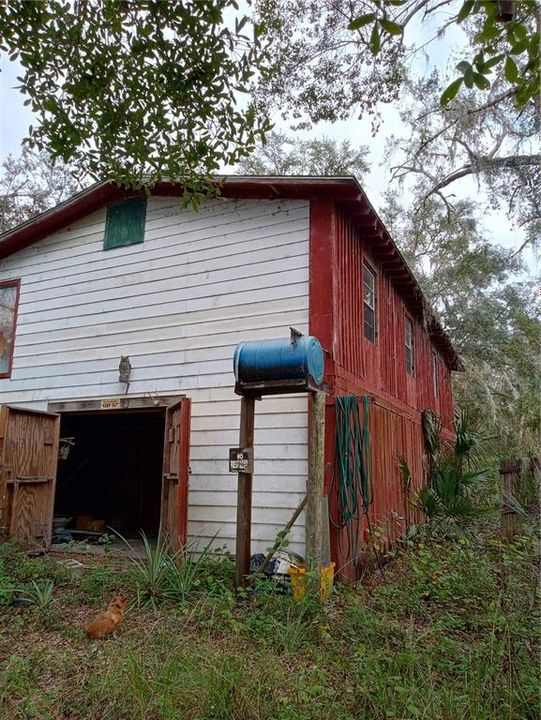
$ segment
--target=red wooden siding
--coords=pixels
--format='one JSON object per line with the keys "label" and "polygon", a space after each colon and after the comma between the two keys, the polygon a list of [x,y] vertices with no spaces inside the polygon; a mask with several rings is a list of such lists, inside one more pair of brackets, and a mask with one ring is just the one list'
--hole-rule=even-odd
{"label": "red wooden siding", "polygon": [[[391,544],[406,532],[407,523],[420,521],[406,501],[398,464],[399,457],[404,455],[412,472],[415,492],[424,480],[424,443],[421,421],[421,412],[428,408],[438,412],[448,430],[452,427],[453,407],[450,372],[424,326],[418,303],[414,304],[388,273],[377,247],[377,238],[372,227],[355,226],[346,211],[326,200],[312,200],[310,275],[310,332],[320,338],[325,349],[330,351],[326,364],[326,381],[329,387],[326,418],[326,490],[329,496],[331,520],[338,521],[339,515],[335,478],[335,435],[336,429],[335,396],[342,395],[370,396],[369,417],[373,497],[368,519],[363,520],[357,544],[366,551],[369,527],[387,544]],[[335,528],[331,522],[331,548],[341,581],[351,582],[359,577],[359,567],[351,556],[351,545],[346,529]],[[364,337],[362,271],[365,262],[376,274],[376,342],[372,343]],[[414,373],[411,377],[406,369],[404,316],[406,312],[413,322]],[[433,351],[437,353],[440,385],[439,397],[435,397],[432,366]]]}
{"label": "red wooden siding", "polygon": [[[437,411],[448,426],[452,424],[453,410],[450,374],[438,352],[440,378],[440,398],[435,398],[432,371],[432,353],[436,350],[423,327],[423,319],[405,303],[390,277],[385,273],[373,252],[369,240],[363,238],[362,229],[354,227],[345,212],[338,210],[336,215],[335,284],[336,289],[334,310],[335,328],[334,360],[336,367],[337,378],[346,376],[345,371],[355,377],[367,391],[401,403],[419,411],[430,409]],[[363,330],[362,271],[364,261],[376,272],[376,294],[377,336],[375,344],[365,339]],[[406,370],[404,317],[406,310],[413,322],[414,334],[414,375],[410,376]]]}
{"label": "red wooden siding", "polygon": [[[424,479],[424,453],[422,429],[419,421],[394,410],[384,407],[375,397],[369,404],[369,422],[371,449],[371,473],[372,501],[367,518],[363,518],[357,548],[362,562],[372,551],[372,542],[388,547],[406,534],[408,525],[416,523],[421,519],[408,502],[399,470],[398,457],[404,456],[412,473],[411,496],[420,488]],[[329,498],[331,525],[331,550],[333,559],[337,564],[338,577],[343,582],[353,582],[359,578],[359,568],[351,554],[350,541],[347,528],[336,528],[340,517],[336,489],[332,482]],[[369,531],[374,534],[371,540]]]}

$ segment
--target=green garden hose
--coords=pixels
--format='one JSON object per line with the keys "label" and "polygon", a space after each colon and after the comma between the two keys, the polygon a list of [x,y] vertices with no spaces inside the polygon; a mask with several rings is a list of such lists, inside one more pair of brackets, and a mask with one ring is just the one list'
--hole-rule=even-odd
{"label": "green garden hose", "polygon": [[367,515],[372,499],[370,464],[369,403],[369,396],[362,397],[362,422],[357,396],[337,396],[336,401],[336,455],[333,481],[336,485],[339,517],[335,519],[330,518],[336,528],[347,528],[348,548],[347,557],[358,563],[359,559],[359,543],[361,539],[362,518]]}

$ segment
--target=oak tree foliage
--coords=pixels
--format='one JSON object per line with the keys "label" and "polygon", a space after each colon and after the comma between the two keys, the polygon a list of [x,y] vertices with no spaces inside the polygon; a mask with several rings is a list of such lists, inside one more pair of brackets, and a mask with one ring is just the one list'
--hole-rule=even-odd
{"label": "oak tree foliage", "polygon": [[0,232],[4,232],[58,204],[67,199],[81,188],[80,184],[75,175],[74,169],[60,161],[53,162],[46,152],[31,152],[28,148],[24,148],[19,156],[9,155],[0,167]]}
{"label": "oak tree foliage", "polygon": [[233,0],[138,0],[76,0],[72,2],[60,0],[7,0],[0,9],[0,50],[21,63],[20,88],[38,121],[30,130],[30,147],[45,150],[54,157],[70,162],[95,179],[111,178],[125,185],[140,185],[170,176],[195,188],[224,164],[235,163],[269,127],[264,115],[257,112],[246,91],[264,57],[257,31]]}
{"label": "oak tree foliage", "polygon": [[448,213],[452,213],[465,189],[477,198],[477,209],[487,212],[499,211],[511,221],[523,237],[523,246],[535,243],[541,235],[541,154],[539,146],[539,129],[534,115],[518,111],[508,90],[495,82],[493,98],[474,89],[465,91],[442,111],[439,101],[442,79],[436,71],[429,76],[407,84],[400,110],[402,125],[401,133],[388,141],[388,155],[392,168],[392,179],[408,183],[415,188],[413,206],[418,211],[429,198],[435,201]]}
{"label": "oak tree foliage", "polygon": [[[256,95],[260,103],[302,128],[324,121],[331,122],[370,115],[377,133],[380,106],[391,103],[400,110],[405,131],[394,145],[396,176],[410,182],[422,176],[426,180],[420,200],[434,195],[451,210],[453,196],[463,177],[473,177],[489,192],[493,205],[506,211],[526,233],[525,243],[533,241],[539,229],[539,142],[540,94],[539,10],[537,2],[429,0],[347,0],[256,0],[256,20],[266,27],[273,47],[272,66],[260,81]],[[462,30],[462,43],[450,53],[448,68],[424,76],[414,69],[415,59],[432,48],[449,27]]]}
{"label": "oak tree foliage", "polygon": [[417,277],[427,297],[439,314],[465,364],[465,372],[454,374],[455,400],[483,432],[494,439],[493,445],[502,457],[538,451],[541,428],[539,409],[539,379],[541,372],[541,306],[538,294],[539,281],[527,274],[520,255],[487,239],[478,218],[477,204],[469,200],[458,201],[450,215],[433,196],[416,209],[403,207],[397,193],[388,193],[383,214],[388,226]]}
{"label": "oak tree foliage", "polygon": [[336,176],[353,175],[360,179],[369,169],[368,159],[369,152],[367,146],[354,147],[348,140],[339,141],[325,136],[319,138],[305,139],[280,132],[270,132],[264,143],[259,145],[253,153],[239,163],[239,169],[242,173],[254,175],[271,175]]}

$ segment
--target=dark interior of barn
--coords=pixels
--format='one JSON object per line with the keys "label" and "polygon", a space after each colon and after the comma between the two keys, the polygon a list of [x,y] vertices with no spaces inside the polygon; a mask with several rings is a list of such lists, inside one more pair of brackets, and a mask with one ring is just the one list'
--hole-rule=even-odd
{"label": "dark interior of barn", "polygon": [[[54,514],[55,522],[53,533],[62,527],[76,539],[88,532],[89,537],[111,532],[109,528],[113,528],[125,537],[138,537],[141,529],[150,537],[156,536],[159,528],[164,435],[164,411],[145,411],[141,412],[116,412],[80,414],[68,413],[62,415],[61,434],[61,448],[59,456]],[[65,524],[60,518],[72,518]],[[67,447],[67,458],[62,458]]]}

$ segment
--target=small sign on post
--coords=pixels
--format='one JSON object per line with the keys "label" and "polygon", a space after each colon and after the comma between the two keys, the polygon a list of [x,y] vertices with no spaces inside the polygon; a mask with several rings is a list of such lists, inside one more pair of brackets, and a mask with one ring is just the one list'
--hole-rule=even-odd
{"label": "small sign on post", "polygon": [[252,453],[249,448],[244,449],[240,448],[229,448],[229,471],[233,473],[253,473],[253,462]]}

